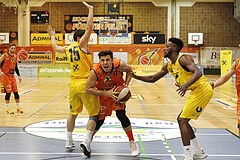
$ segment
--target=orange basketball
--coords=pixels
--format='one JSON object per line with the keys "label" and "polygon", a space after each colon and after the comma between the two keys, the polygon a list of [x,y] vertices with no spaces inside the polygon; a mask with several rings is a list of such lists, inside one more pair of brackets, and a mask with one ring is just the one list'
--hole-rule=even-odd
{"label": "orange basketball", "polygon": [[128,87],[126,86],[117,86],[114,90],[114,92],[118,92],[120,93],[116,94],[118,98],[117,97],[117,102],[121,103],[125,103],[126,102],[130,99],[131,95],[131,93]]}
{"label": "orange basketball", "polygon": [[29,59],[28,58],[28,52],[24,50],[20,50],[18,53],[18,59],[22,61]]}

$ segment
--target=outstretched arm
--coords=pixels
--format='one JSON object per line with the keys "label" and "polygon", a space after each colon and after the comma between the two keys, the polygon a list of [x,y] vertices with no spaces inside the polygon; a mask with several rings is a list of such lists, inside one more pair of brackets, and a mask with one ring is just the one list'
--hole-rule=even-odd
{"label": "outstretched arm", "polygon": [[160,71],[152,75],[142,76],[135,75],[132,71],[132,77],[139,80],[146,82],[153,83],[165,76],[168,72],[167,68],[167,64],[168,63],[164,64]]}
{"label": "outstretched arm", "polygon": [[84,49],[85,52],[87,52],[87,45],[89,41],[91,34],[93,26],[93,6],[92,6],[85,2],[82,3],[89,9],[87,24],[87,27],[84,34],[80,40],[79,47]]}
{"label": "outstretched arm", "polygon": [[64,53],[65,53],[65,48],[66,50],[67,46],[58,46],[56,42],[55,35],[55,29],[53,29],[51,25],[48,25],[47,30],[48,33],[51,39],[52,45],[52,47],[55,52]]}
{"label": "outstretched arm", "polygon": [[126,72],[125,83],[126,86],[128,86],[131,80],[131,72],[130,72],[132,69],[127,63],[121,60],[120,63],[119,71],[122,72]]}
{"label": "outstretched arm", "polygon": [[231,67],[226,74],[222,76],[217,80],[213,83],[211,83],[212,87],[215,88],[225,83],[226,82],[234,75],[235,71],[236,61],[234,61]]}

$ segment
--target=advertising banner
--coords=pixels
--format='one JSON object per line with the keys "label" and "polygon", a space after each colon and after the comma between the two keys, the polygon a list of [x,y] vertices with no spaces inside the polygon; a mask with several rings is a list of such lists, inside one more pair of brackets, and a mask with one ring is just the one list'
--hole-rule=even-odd
{"label": "advertising banner", "polygon": [[[51,45],[51,40],[50,36],[46,33],[32,33],[31,36],[31,44],[35,45],[36,44]],[[55,36],[57,44],[63,44],[63,34],[59,33],[56,33],[56,36]]]}
{"label": "advertising banner", "polygon": [[203,68],[212,69],[220,69],[220,54],[221,50],[231,50],[232,52],[232,60],[234,60],[239,57],[240,53],[240,48],[238,47],[201,47],[200,53],[200,61]]}
{"label": "advertising banner", "polygon": [[135,35],[134,33],[134,44],[165,44],[165,34],[151,33],[153,34],[140,34],[136,33]]}
{"label": "advertising banner", "polygon": [[18,64],[19,70],[21,74],[21,76],[38,76],[38,64],[20,64],[22,63]]}
{"label": "advertising banner", "polygon": [[67,54],[55,52],[55,63],[69,63],[69,61],[66,55]]}
{"label": "advertising banner", "polygon": [[221,76],[225,75],[227,71],[231,68],[232,62],[232,50],[221,50],[220,53],[220,62]]}
{"label": "advertising banner", "polygon": [[[73,37],[73,33],[66,33],[65,36],[65,44],[72,44],[74,42]],[[89,40],[88,44],[97,44],[97,34],[96,33],[92,33]]]}
{"label": "advertising banner", "polygon": [[[119,59],[120,59],[126,62],[127,64],[128,62],[128,53],[126,52],[113,52],[113,58],[116,59],[114,58]],[[93,57],[93,63],[98,63],[99,61],[98,53],[100,52],[94,52]]]}
{"label": "advertising banner", "polygon": [[26,61],[42,62],[52,62],[52,52],[46,51],[47,52],[41,51],[32,51],[28,52],[28,59]]}
{"label": "advertising banner", "polygon": [[[88,15],[65,15],[64,17],[65,31],[70,32],[80,29],[85,30],[87,26],[87,23]],[[99,32],[100,28],[101,27],[99,22],[102,20],[114,19],[119,20],[128,20],[128,32],[132,32],[133,30],[133,15],[94,15],[93,19],[94,27],[93,25],[93,30],[97,33]]]}
{"label": "advertising banner", "polygon": [[131,44],[131,34],[127,34],[129,35],[126,37],[99,37],[99,44]]}
{"label": "advertising banner", "polygon": [[43,76],[46,77],[44,76],[60,77],[69,77],[70,73],[70,65],[68,64],[43,64],[39,66],[39,76]]}

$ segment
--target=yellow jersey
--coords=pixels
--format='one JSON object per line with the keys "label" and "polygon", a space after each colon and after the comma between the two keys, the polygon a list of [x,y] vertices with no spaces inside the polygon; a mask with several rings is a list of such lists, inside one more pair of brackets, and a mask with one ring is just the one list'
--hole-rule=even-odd
{"label": "yellow jersey", "polygon": [[[168,64],[167,68],[168,68],[169,73],[173,75],[177,84],[181,85],[180,86],[186,83],[193,75],[193,73],[191,72],[186,71],[179,63],[179,60],[183,54],[179,54],[179,55],[174,65],[171,61]],[[192,90],[196,87],[203,83],[209,82],[208,81],[207,79],[203,74],[197,81],[190,86],[189,85],[188,90]]]}
{"label": "yellow jersey", "polygon": [[80,49],[78,45],[79,45],[78,42],[74,42],[73,44],[69,45],[66,49],[66,55],[68,58],[69,59],[71,72],[70,73],[70,78],[71,80],[78,79],[86,79],[88,78],[90,73],[90,69],[93,67],[92,57],[90,53],[86,53]]}

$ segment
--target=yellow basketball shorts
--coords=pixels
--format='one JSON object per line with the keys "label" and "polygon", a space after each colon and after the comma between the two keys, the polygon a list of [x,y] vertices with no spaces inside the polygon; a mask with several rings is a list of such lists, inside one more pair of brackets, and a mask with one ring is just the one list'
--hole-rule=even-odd
{"label": "yellow basketball shorts", "polygon": [[98,96],[95,96],[91,94],[86,94],[85,91],[86,80],[71,80],[70,84],[69,85],[69,96],[70,112],[71,114],[76,115],[79,113],[81,113],[83,109],[83,105],[85,106],[89,116],[97,116],[100,110],[100,101]]}
{"label": "yellow basketball shorts", "polygon": [[199,119],[198,118],[201,114],[211,99],[213,95],[213,90],[209,82],[205,82],[207,83],[203,83],[191,91],[190,95],[189,96],[186,101],[181,114],[180,115],[181,118],[195,119]]}

